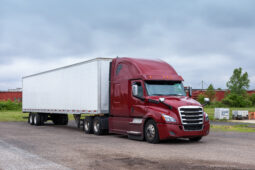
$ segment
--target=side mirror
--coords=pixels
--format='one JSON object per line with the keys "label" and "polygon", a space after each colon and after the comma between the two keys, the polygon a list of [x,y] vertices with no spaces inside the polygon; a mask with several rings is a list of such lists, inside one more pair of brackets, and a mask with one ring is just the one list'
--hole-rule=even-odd
{"label": "side mirror", "polygon": [[189,97],[192,97],[192,87],[189,87],[188,91],[189,89]]}
{"label": "side mirror", "polygon": [[138,96],[138,85],[134,84],[133,86],[132,84],[132,92],[133,96]]}
{"label": "side mirror", "polygon": [[207,103],[211,102],[210,101],[210,99],[208,98],[204,98],[204,102]]}
{"label": "side mirror", "polygon": [[165,98],[159,98],[159,102],[163,103],[165,100]]}
{"label": "side mirror", "polygon": [[204,102],[203,106],[206,106],[210,101],[210,99],[208,98],[204,98]]}

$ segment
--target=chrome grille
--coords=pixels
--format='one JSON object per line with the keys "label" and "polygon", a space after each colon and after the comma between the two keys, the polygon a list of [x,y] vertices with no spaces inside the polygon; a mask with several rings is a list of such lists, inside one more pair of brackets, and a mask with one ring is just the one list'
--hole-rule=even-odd
{"label": "chrome grille", "polygon": [[184,130],[189,131],[198,131],[203,129],[203,109],[200,107],[196,107],[186,106],[179,108],[179,112],[181,119],[183,127]]}

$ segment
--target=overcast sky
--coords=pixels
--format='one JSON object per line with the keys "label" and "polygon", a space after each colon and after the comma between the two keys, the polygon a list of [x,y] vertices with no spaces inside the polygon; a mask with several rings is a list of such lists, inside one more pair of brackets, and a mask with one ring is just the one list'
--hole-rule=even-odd
{"label": "overcast sky", "polygon": [[226,83],[232,74],[234,68],[242,67],[249,75],[251,89],[255,89],[255,0],[249,0],[152,0],[96,0],[92,1],[80,0],[0,0],[0,91],[23,86],[20,77],[54,68],[97,57],[126,57],[162,59],[171,64],[184,79],[184,85],[190,85],[194,88],[201,88],[201,81],[205,82],[205,88],[211,83],[217,88],[226,88]]}

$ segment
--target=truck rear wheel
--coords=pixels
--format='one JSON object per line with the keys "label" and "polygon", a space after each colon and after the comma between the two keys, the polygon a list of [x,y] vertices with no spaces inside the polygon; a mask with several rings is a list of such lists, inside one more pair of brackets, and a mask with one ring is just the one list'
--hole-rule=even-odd
{"label": "truck rear wheel", "polygon": [[28,122],[30,125],[34,125],[34,114],[33,113],[29,113]]}
{"label": "truck rear wheel", "polygon": [[152,143],[158,143],[159,141],[159,136],[157,126],[154,120],[148,120],[145,125],[144,132],[145,138],[147,142]]}
{"label": "truck rear wheel", "polygon": [[103,135],[104,133],[104,129],[103,131],[100,117],[95,117],[93,123],[93,130],[95,135]]}
{"label": "truck rear wheel", "polygon": [[88,134],[92,134],[93,132],[93,117],[89,116],[88,116],[86,117],[85,117],[83,125],[84,132]]}

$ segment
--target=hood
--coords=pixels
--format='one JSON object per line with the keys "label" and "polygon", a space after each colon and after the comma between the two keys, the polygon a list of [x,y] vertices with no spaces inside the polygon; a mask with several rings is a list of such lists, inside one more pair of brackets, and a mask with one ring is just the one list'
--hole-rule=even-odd
{"label": "hood", "polygon": [[165,98],[164,104],[165,103],[172,106],[173,107],[177,109],[178,107],[185,106],[201,106],[201,104],[195,100],[189,97],[185,96],[150,96],[149,98],[156,100],[159,100],[159,98]]}

